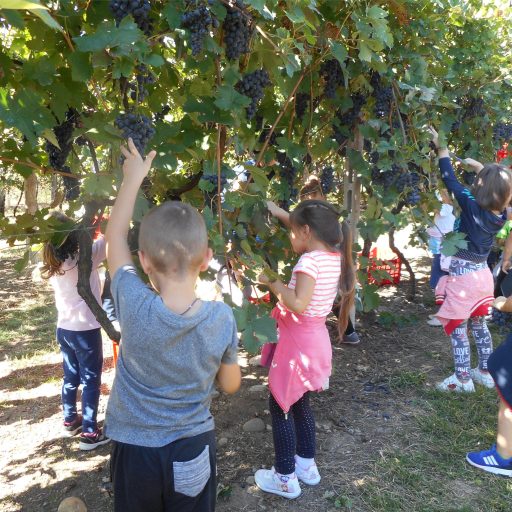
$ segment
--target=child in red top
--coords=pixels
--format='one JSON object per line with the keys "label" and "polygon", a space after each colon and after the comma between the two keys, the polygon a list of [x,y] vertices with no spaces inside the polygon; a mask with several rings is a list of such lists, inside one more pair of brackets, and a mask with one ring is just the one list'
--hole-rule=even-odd
{"label": "child in red top", "polygon": [[288,498],[296,498],[301,492],[299,481],[311,485],[319,484],[320,477],[315,461],[315,420],[309,404],[310,392],[326,389],[331,371],[332,350],[325,320],[331,310],[337,294],[341,295],[339,329],[342,335],[347,325],[349,311],[354,299],[355,274],[352,260],[350,231],[345,221],[340,225],[338,211],[327,202],[319,200],[307,200],[299,204],[289,217],[291,229],[290,238],[294,252],[302,255],[294,269],[291,282],[287,285],[279,280],[272,282],[263,274],[259,278],[278,298],[279,302],[273,312],[279,330],[279,340],[277,344],[267,344],[262,351],[262,363],[271,359],[269,375],[270,403],[275,453],[275,469],[256,471],[255,482],[262,490]]}

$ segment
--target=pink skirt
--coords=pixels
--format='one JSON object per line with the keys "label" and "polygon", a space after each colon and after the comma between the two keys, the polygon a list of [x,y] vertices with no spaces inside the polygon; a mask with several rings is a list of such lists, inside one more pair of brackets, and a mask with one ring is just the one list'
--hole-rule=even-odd
{"label": "pink skirt", "polygon": [[332,368],[332,349],[328,332],[325,323],[325,317],[310,317],[293,313],[278,304],[272,312],[272,316],[277,322],[279,337],[278,343],[266,343],[262,350],[261,364],[269,366],[269,389],[278,404],[285,413],[289,411],[291,406],[296,402],[308,391],[319,391],[327,387]]}

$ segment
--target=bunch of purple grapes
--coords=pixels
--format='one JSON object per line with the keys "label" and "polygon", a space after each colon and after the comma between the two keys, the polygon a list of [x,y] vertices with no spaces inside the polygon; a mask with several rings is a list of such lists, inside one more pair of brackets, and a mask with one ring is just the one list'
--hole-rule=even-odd
{"label": "bunch of purple grapes", "polygon": [[153,119],[155,123],[162,121],[169,112],[170,112],[171,108],[169,105],[164,105],[161,110],[161,111],[156,113],[153,115]]}
{"label": "bunch of purple grapes", "polygon": [[252,27],[252,18],[248,13],[245,5],[242,0],[236,0],[234,7],[227,7],[227,13],[223,23],[225,49],[226,57],[230,60],[236,60],[243,54],[249,53],[250,50],[249,45],[253,30]]}
{"label": "bunch of purple grapes", "polygon": [[[211,191],[204,190],[203,193],[206,204],[213,210],[216,211],[217,209],[217,201],[216,201],[218,194],[219,182],[217,174],[203,174],[200,179],[213,185],[213,187]],[[221,178],[220,182],[221,194],[227,184],[227,179],[223,172],[221,168]]]}
{"label": "bunch of purple grapes", "polygon": [[493,136],[494,140],[500,142],[500,143],[505,142],[512,140],[512,123],[508,123],[498,122],[493,128]]}
{"label": "bunch of purple grapes", "polygon": [[380,75],[378,73],[374,73],[370,79],[370,83],[373,88],[373,96],[375,100],[375,104],[374,113],[377,118],[387,118],[390,114],[393,98],[392,87],[383,85]]}
{"label": "bunch of purple grapes", "polygon": [[235,89],[240,93],[250,98],[251,102],[246,109],[246,114],[248,119],[252,119],[256,113],[258,105],[264,94],[264,88],[271,84],[271,83],[268,73],[265,69],[260,69],[247,74],[235,85]]}
{"label": "bunch of purple grapes", "polygon": [[147,144],[153,136],[155,132],[151,120],[143,115],[130,112],[124,114],[120,114],[116,117],[115,126],[122,131],[122,137],[125,139],[132,138],[134,144],[141,155],[144,155]]}
{"label": "bunch of purple grapes", "polygon": [[149,17],[151,6],[149,0],[110,0],[109,6],[117,25],[128,15],[132,15],[133,18],[139,29],[147,35],[150,35],[153,27]]}
{"label": "bunch of purple grapes", "polygon": [[298,119],[302,120],[305,113],[308,107],[310,99],[310,94],[306,93],[298,92],[295,97],[295,113]]}
{"label": "bunch of purple grapes", "polygon": [[190,7],[194,7],[194,9],[184,13],[181,20],[181,26],[190,32],[190,45],[193,56],[197,56],[202,52],[205,38],[210,32],[211,28],[216,28],[220,25],[217,19],[203,2],[194,0],[188,3]]}
{"label": "bunch of purple grapes", "polygon": [[[352,107],[345,111],[337,110],[336,115],[337,121],[332,124],[333,133],[332,138],[341,146],[348,141],[348,136],[342,129],[343,126],[349,133],[355,125],[359,122],[361,110],[363,106],[366,102],[366,98],[360,93],[356,93],[351,96],[352,103]],[[345,147],[340,150],[342,155],[346,155],[346,149]]]}
{"label": "bunch of purple grapes", "polygon": [[336,91],[338,87],[344,83],[343,71],[339,62],[337,59],[330,59],[323,62],[320,68],[320,74],[324,80],[324,93],[325,97],[333,99],[336,95]]}
{"label": "bunch of purple grapes", "polygon": [[287,183],[290,197],[295,196],[297,192],[295,188],[295,181],[297,173],[297,170],[294,166],[291,160],[284,151],[277,151],[276,154],[276,160],[278,161],[280,168],[280,174],[283,179]]}
{"label": "bunch of purple grapes", "polygon": [[320,177],[320,182],[323,194],[326,195],[332,191],[334,186],[334,170],[332,166],[326,166],[322,171]]}
{"label": "bunch of purple grapes", "polygon": [[55,146],[49,141],[46,142],[45,149],[48,155],[50,165],[63,173],[62,177],[65,191],[65,196],[67,200],[73,200],[77,198],[79,194],[79,183],[77,179],[70,177],[72,174],[70,167],[65,165],[73,144],[73,130],[77,125],[79,116],[75,109],[69,109],[66,113],[66,119],[60,124],[53,128],[53,131],[60,147]]}
{"label": "bunch of purple grapes", "polygon": [[130,95],[132,100],[138,103],[142,102],[146,99],[148,95],[148,91],[145,86],[151,84],[155,84],[155,78],[148,68],[143,64],[139,64],[136,68],[136,82],[130,84],[131,93]]}

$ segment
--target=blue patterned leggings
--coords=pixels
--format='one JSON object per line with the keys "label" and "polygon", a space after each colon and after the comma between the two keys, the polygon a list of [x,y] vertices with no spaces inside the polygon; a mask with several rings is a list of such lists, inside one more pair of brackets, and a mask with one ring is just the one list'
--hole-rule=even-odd
{"label": "blue patterned leggings", "polygon": [[310,392],[306,392],[301,399],[292,405],[288,414],[284,413],[271,394],[269,398],[269,404],[272,421],[272,426],[275,454],[275,468],[278,473],[285,474],[292,474],[295,470],[295,454],[305,458],[315,458],[315,421],[309,401]]}

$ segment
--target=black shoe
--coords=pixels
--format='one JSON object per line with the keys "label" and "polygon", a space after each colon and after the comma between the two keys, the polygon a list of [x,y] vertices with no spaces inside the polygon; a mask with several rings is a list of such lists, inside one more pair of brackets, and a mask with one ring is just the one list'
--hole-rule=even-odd
{"label": "black shoe", "polygon": [[93,450],[99,446],[106,444],[110,442],[110,438],[106,437],[102,432],[100,428],[96,432],[92,433],[81,433],[80,438],[79,449],[87,451]]}
{"label": "black shoe", "polygon": [[82,430],[82,417],[81,415],[77,415],[74,421],[70,422],[64,422],[63,427],[63,431],[65,436],[70,437],[75,435]]}

